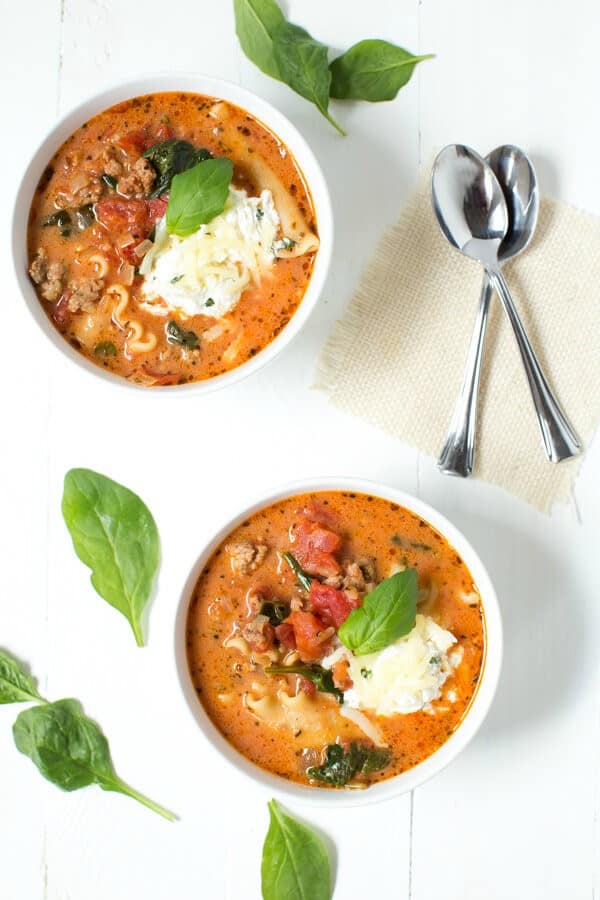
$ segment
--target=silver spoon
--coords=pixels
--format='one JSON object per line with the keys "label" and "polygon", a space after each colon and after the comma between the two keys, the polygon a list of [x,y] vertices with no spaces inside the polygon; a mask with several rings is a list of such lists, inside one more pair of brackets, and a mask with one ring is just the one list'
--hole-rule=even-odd
{"label": "silver spoon", "polygon": [[[484,340],[493,290],[488,274],[484,272],[479,304],[468,353],[464,376],[446,438],[437,465],[443,473],[465,477],[470,475],[473,468],[478,396]],[[528,245],[533,235],[537,221],[539,202],[536,173],[528,157],[516,146],[504,145],[489,153],[485,160],[492,169],[500,184],[508,209],[509,226],[506,234],[500,245],[498,259],[501,264],[521,253]]]}
{"label": "silver spoon", "polygon": [[[449,145],[437,156],[432,173],[432,196],[434,208],[440,227],[450,243],[463,253],[483,264],[491,287],[497,291],[513,328],[526,373],[547,457],[553,463],[578,455],[580,444],[553,394],[530,344],[500,268],[501,245],[509,233],[509,218],[507,204],[498,179],[489,165],[474,151],[463,145]],[[442,469],[450,474],[468,475],[470,471],[466,462],[463,467]],[[472,353],[481,355],[481,345]],[[502,178],[510,176],[510,167]]]}

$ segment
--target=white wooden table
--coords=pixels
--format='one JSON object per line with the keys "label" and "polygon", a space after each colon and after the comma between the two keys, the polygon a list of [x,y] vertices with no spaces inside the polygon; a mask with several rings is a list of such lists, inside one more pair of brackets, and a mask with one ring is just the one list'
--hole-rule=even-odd
{"label": "white wooden table", "polygon": [[[600,214],[598,71],[600,12],[592,0],[556,7],[531,0],[289,0],[288,16],[337,49],[377,35],[439,57],[423,65],[396,103],[336,108],[350,135],[341,139],[311,106],[253,68],[237,46],[230,0],[2,0],[2,261],[4,310],[1,467],[2,478],[0,644],[29,661],[47,697],[77,696],[109,736],[117,769],[123,778],[182,816],[172,826],[131,801],[93,788],[68,796],[47,783],[13,746],[10,730],[17,708],[0,708],[0,896],[5,900],[223,900],[258,900],[261,844],[268,823],[265,792],[227,770],[204,741],[180,700],[173,664],[173,616],[183,581],[214,525],[263,488],[301,476],[341,473],[380,479],[424,498],[454,520],[479,550],[497,584],[506,628],[505,664],[497,699],[480,734],[457,762],[414,794],[380,806],[341,812],[300,810],[334,842],[337,861],[336,900],[388,897],[418,900],[587,900],[600,894],[600,682],[599,671],[600,595],[598,530],[600,523],[600,440],[589,451],[571,503],[547,518],[491,486],[444,479],[431,460],[334,410],[310,387],[319,346],[345,305],[383,226],[393,221],[435,148],[457,139],[486,151],[504,141],[516,142],[533,152],[544,190]],[[82,382],[37,331],[24,307],[12,275],[8,229],[17,174],[58,113],[115,80],[153,71],[197,70],[239,82],[270,100],[294,121],[314,147],[330,184],[337,222],[335,259],[322,302],[299,339],[277,362],[239,386],[201,401],[108,391],[102,383]],[[126,622],[92,593],[86,569],[76,560],[60,515],[62,476],[76,464],[97,468],[139,491],[154,512],[162,535],[163,562],[147,648],[136,649]]]}

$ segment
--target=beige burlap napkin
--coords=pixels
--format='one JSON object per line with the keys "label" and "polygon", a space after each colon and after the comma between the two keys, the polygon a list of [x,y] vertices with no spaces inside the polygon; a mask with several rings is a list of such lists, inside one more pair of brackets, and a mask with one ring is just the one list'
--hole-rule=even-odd
{"label": "beige burlap napkin", "polygon": [[[453,250],[441,235],[431,207],[428,183],[423,182],[402,212],[399,222],[384,234],[343,319],[336,324],[321,354],[315,386],[325,392],[336,406],[365,419],[437,459],[459,390],[483,275],[481,267]],[[505,267],[504,272],[541,365],[584,446],[590,441],[600,415],[600,220],[564,204],[544,198],[534,239],[528,250]],[[546,512],[554,501],[567,499],[581,458],[555,465],[546,461],[528,387],[512,331],[495,296],[486,340],[479,407],[475,476],[501,486]]]}

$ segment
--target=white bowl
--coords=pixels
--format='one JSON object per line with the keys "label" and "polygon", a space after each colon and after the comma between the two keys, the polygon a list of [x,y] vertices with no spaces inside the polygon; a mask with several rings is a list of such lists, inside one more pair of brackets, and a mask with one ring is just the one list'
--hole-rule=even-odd
{"label": "white bowl", "polygon": [[[231,764],[270,791],[297,803],[329,807],[351,807],[386,800],[415,788],[439,772],[463,750],[480,727],[492,703],[500,673],[502,653],[502,625],[496,595],[486,570],[472,546],[457,528],[428,504],[403,492],[379,483],[346,477],[321,477],[290,484],[265,494],[223,525],[200,555],[185,584],[177,611],[175,627],[175,661],[184,698],[204,737]],[[285,498],[299,494],[324,490],[350,491],[378,496],[405,507],[427,521],[445,537],[463,559],[479,590],[484,614],[485,632],[485,654],[477,690],[459,727],[437,751],[412,769],[362,790],[334,790],[297,784],[265,771],[241,755],[216,728],[197,696],[189,671],[186,652],[186,619],[192,593],[202,570],[213,552],[229,533],[254,513]]]}
{"label": "white bowl", "polygon": [[235,369],[207,380],[152,390],[153,394],[205,393],[234,383],[256,371],[280,353],[300,331],[317,302],[325,282],[330,262],[333,240],[333,217],[328,189],[321,169],[312,151],[298,130],[275,108],[254,94],[224,80],[193,74],[163,74],[149,76],[119,84],[83,102],[62,118],[45,138],[26,168],[17,192],[12,229],[12,248],[17,280],[26,303],[35,320],[44,333],[65,357],[77,364],[83,372],[112,383],[135,389],[147,389],[92,363],[59,334],[47,317],[27,273],[28,265],[26,239],[29,210],[37,183],[54,154],[69,136],[91,117],[124,100],[149,93],[176,91],[193,92],[227,100],[247,111],[267,126],[289,148],[306,180],[313,199],[320,239],[320,245],[306,292],[295,314],[278,336],[259,353]]}

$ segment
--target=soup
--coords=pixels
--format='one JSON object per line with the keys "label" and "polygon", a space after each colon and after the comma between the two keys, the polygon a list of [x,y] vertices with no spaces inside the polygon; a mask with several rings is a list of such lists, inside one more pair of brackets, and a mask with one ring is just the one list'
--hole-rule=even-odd
{"label": "soup", "polygon": [[[158,93],[129,99],[95,116],[70,136],[50,161],[35,191],[28,226],[29,272],[44,310],[59,332],[89,360],[129,380],[149,386],[181,384],[215,377],[239,366],[265,348],[290,321],[306,293],[319,243],[310,191],[290,151],[260,121],[229,102],[191,93]],[[233,175],[215,209],[213,184],[207,177],[197,183],[189,179],[219,169],[219,159],[233,162]],[[185,189],[202,210],[190,227],[177,223],[176,192]]]}
{"label": "soup", "polygon": [[485,628],[479,593],[464,562],[438,531],[407,509],[378,497],[355,493],[328,491],[290,497],[254,514],[233,531],[208,559],[191,596],[186,631],[188,665],[194,687],[210,719],[237,751],[263,769],[295,782],[317,786],[361,788],[411,769],[435,752],[460,725],[477,689],[485,652]]}

